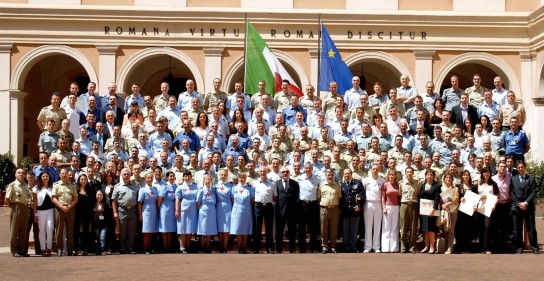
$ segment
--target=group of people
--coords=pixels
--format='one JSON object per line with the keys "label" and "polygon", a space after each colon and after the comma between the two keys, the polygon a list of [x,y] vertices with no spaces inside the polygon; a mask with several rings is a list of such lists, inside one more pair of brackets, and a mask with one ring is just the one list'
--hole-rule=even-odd
{"label": "group of people", "polygon": [[[284,238],[288,240],[285,252],[368,252],[437,253],[437,234],[445,240],[445,254],[480,251],[486,254],[508,252],[507,239],[513,231],[512,249],[520,254],[524,248],[522,229],[525,220],[532,251],[539,254],[534,215],[535,178],[526,173],[525,155],[530,149],[530,140],[521,128],[526,120],[523,105],[516,100],[515,93],[504,88],[500,76],[494,79],[495,89],[483,88],[479,74],[474,74],[474,86],[461,90],[456,76],[451,77],[451,86],[438,95],[432,82],[427,83],[425,93],[419,93],[406,74],[400,77],[401,85],[384,93],[382,84],[376,82],[370,95],[360,86],[360,77],[353,76],[353,89],[338,94],[336,82],[329,83],[330,92],[320,99],[312,85],[306,85],[304,96],[300,97],[289,91],[289,80],[282,81],[282,91],[271,95],[265,91],[266,81],[259,81],[259,92],[249,95],[243,92],[242,82],[237,82],[232,95],[221,91],[221,79],[213,79],[213,92],[199,94],[192,79],[186,82],[187,90],[177,96],[169,94],[169,84],[161,83],[161,94],[154,97],[141,95],[139,83],[132,83],[132,93],[124,99],[116,93],[116,84],[110,82],[107,95],[99,96],[94,82],[88,84],[88,92],[80,95],[77,83],[70,84],[70,93],[61,101],[60,93],[53,93],[50,106],[43,108],[36,119],[42,132],[39,139],[39,164],[31,171],[16,170],[16,180],[7,187],[6,202],[11,208],[11,252],[16,257],[28,255],[28,236],[32,226],[37,254],[45,256],[95,253],[106,255],[116,248],[120,253],[189,252],[211,253],[214,240],[220,253],[226,253],[234,239],[238,253],[282,253]],[[475,192],[481,201],[472,207],[476,210],[489,197],[498,197],[490,216],[476,213],[470,216],[458,210],[468,191]],[[420,203],[430,201],[433,208],[429,213],[421,213]],[[200,241],[198,248],[191,242],[194,237]]]}

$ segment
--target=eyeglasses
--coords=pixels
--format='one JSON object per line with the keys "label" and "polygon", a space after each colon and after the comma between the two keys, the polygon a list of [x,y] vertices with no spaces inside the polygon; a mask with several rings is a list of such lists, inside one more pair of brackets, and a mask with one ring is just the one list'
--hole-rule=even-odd
{"label": "eyeglasses", "polygon": [[289,173],[289,171],[281,171],[281,173]]}

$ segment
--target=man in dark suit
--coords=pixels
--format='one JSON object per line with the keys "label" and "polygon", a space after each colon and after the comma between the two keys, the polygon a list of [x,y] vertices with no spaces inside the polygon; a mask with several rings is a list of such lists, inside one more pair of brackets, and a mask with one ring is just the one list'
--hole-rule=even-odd
{"label": "man in dark suit", "polygon": [[529,240],[533,253],[538,254],[539,250],[537,242],[537,235],[535,225],[535,209],[533,201],[536,193],[536,185],[534,177],[526,174],[525,168],[525,163],[522,161],[517,161],[517,167],[518,175],[512,177],[510,184],[510,196],[512,200],[512,213],[515,237],[516,254],[522,253],[524,248],[523,239],[523,223],[525,219]]}
{"label": "man in dark suit", "polygon": [[451,112],[451,116],[450,120],[457,125],[464,128],[464,122],[466,118],[470,119],[472,126],[472,130],[471,134],[473,133],[475,125],[477,124],[479,120],[477,110],[474,106],[468,104],[468,100],[469,101],[467,93],[462,93],[460,99],[460,104],[452,108]]}
{"label": "man in dark suit", "polygon": [[290,254],[295,252],[295,243],[297,231],[297,208],[298,204],[300,187],[297,181],[290,179],[289,174],[289,170],[286,166],[280,169],[281,177],[276,183],[277,194],[276,205],[276,252],[281,253],[283,249],[283,236],[286,224],[288,229],[289,250]]}
{"label": "man in dark suit", "polygon": [[96,125],[97,133],[93,136],[90,138],[91,142],[98,142],[100,145],[100,151],[103,152],[104,146],[107,140],[111,135],[107,126],[105,126],[102,122],[98,122]]}
{"label": "man in dark suit", "polygon": [[117,105],[117,100],[115,96],[111,96],[109,97],[108,98],[109,104],[104,106],[104,108],[102,109],[100,121],[103,123],[106,123],[106,113],[110,110],[114,112],[114,125],[117,126],[122,126],[124,115],[124,111],[120,108]]}

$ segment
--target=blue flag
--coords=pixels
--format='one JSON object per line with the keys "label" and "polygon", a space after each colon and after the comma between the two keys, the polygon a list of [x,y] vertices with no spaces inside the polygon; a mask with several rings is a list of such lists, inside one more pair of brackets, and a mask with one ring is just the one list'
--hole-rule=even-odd
{"label": "blue flag", "polygon": [[319,89],[321,91],[329,91],[329,83],[335,81],[338,86],[338,93],[342,95],[348,90],[352,88],[351,80],[353,76],[351,71],[344,61],[342,59],[339,52],[326,29],[322,23],[321,42],[321,57],[320,66]]}

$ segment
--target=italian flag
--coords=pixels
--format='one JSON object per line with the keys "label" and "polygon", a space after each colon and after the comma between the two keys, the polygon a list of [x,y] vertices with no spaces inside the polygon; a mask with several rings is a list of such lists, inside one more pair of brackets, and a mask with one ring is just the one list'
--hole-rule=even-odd
{"label": "italian flag", "polygon": [[271,51],[259,34],[249,22],[247,25],[246,49],[245,68],[245,92],[251,94],[258,92],[258,82],[262,80],[266,81],[266,92],[273,95],[277,92],[281,91],[282,80],[286,79],[286,80],[290,81],[289,91],[294,93],[301,97],[303,93],[276,57]]}

